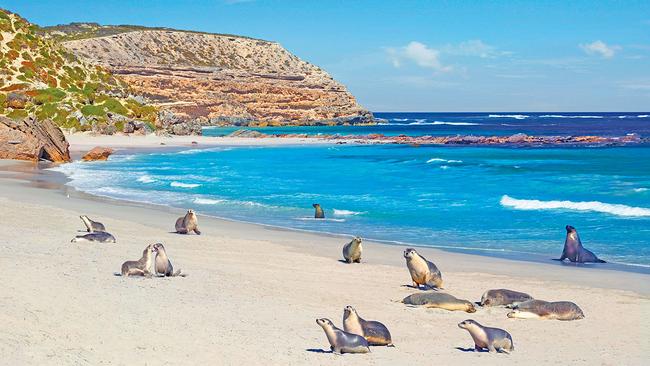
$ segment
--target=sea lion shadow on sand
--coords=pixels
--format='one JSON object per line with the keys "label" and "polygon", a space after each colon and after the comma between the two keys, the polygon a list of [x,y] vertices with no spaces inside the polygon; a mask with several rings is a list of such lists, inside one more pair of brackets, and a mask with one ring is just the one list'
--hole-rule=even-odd
{"label": "sea lion shadow on sand", "polygon": [[411,284],[404,284],[400,286],[412,289],[416,289],[420,291],[442,291],[442,289],[434,287],[423,286],[419,286],[417,287]]}
{"label": "sea lion shadow on sand", "polygon": [[328,353],[330,354],[335,353],[331,350],[328,350],[315,348],[310,348],[306,349],[307,352],[318,353]]}
{"label": "sea lion shadow on sand", "polygon": [[455,347],[455,349],[456,349],[463,352],[481,352],[488,353],[490,352],[486,349],[476,350],[474,348],[470,347],[465,348],[463,347]]}

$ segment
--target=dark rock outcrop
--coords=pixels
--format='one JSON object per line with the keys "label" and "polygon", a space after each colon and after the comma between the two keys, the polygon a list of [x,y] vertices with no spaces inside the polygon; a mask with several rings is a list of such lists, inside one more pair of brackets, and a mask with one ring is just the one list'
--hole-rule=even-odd
{"label": "dark rock outcrop", "polygon": [[0,115],[0,159],[13,159],[34,161],[47,160],[54,162],[70,162],[69,145],[60,129],[50,120],[37,120],[33,117],[29,117],[21,120],[14,120]]}

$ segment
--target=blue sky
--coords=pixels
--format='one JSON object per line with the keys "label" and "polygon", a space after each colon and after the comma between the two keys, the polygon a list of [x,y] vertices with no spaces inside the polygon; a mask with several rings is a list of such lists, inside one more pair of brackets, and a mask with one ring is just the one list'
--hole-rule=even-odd
{"label": "blue sky", "polygon": [[129,1],[55,0],[0,0],[0,6],[16,12],[38,25],[51,25],[76,21],[93,21],[105,24],[135,24],[245,35],[279,42],[296,55],[323,68],[348,87],[363,105],[374,111],[650,111],[650,1],[324,1],[223,0],[183,1],[151,0]]}

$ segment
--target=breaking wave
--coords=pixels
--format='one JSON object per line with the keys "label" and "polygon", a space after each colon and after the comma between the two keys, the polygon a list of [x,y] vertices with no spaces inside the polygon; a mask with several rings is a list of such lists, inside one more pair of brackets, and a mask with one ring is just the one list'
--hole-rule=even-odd
{"label": "breaking wave", "polygon": [[564,201],[544,201],[536,200],[516,199],[504,194],[500,201],[501,206],[509,207],[520,210],[542,210],[563,209],[583,211],[590,211],[610,214],[618,216],[631,217],[650,217],[650,209],[646,208],[623,205],[624,204],[612,204],[595,201],[582,202]]}

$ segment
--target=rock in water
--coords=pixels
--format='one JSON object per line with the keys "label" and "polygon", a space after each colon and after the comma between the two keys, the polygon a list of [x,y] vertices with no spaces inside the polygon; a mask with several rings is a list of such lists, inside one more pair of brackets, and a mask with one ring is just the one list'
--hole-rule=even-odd
{"label": "rock in water", "polygon": [[109,156],[113,154],[114,150],[110,148],[104,147],[95,147],[85,154],[82,158],[83,161],[102,161],[107,160]]}
{"label": "rock in water", "polygon": [[13,120],[4,116],[0,116],[0,159],[8,159],[27,160],[31,161],[48,160],[54,162],[70,162],[69,145],[60,129],[49,119],[39,121],[32,117],[28,117],[21,120]]}

